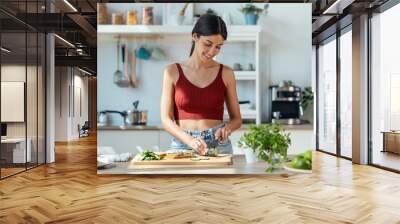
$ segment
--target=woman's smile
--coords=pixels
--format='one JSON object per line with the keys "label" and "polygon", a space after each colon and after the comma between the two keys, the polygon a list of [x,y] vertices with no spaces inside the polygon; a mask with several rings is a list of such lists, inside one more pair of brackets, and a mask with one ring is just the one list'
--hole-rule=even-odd
{"label": "woman's smile", "polygon": [[210,56],[206,54],[203,54],[203,55],[207,60],[211,60],[213,57],[214,56]]}

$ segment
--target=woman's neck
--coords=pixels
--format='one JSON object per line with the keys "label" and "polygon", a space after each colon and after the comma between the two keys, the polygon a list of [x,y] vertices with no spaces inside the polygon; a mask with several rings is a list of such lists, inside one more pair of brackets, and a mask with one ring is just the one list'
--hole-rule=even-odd
{"label": "woman's neck", "polygon": [[195,55],[191,55],[187,61],[186,60],[186,65],[192,68],[197,69],[203,68],[207,68],[215,66],[215,61],[211,60],[208,62],[204,62],[199,59],[199,57],[196,57]]}

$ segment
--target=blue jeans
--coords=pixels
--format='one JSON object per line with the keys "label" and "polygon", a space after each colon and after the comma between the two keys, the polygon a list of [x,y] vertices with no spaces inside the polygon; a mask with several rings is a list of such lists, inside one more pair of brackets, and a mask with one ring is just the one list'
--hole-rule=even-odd
{"label": "blue jeans", "polygon": [[[214,138],[214,135],[217,129],[224,127],[225,124],[221,124],[206,130],[202,131],[194,131],[184,130],[186,133],[193,137],[199,137],[204,140],[207,144],[207,145],[212,144],[217,145],[216,147],[219,151],[219,153],[224,154],[233,154],[233,151],[231,142],[228,138],[225,142],[219,143],[219,141]],[[173,138],[172,143],[171,141],[170,149],[175,150],[187,150],[191,149],[191,148],[179,140],[180,139]]]}

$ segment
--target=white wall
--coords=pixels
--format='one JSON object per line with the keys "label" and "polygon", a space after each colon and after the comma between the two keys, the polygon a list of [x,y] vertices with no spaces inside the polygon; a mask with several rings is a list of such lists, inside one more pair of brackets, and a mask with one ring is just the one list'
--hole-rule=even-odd
{"label": "white wall", "polygon": [[[268,117],[268,85],[277,84],[283,80],[291,80],[300,87],[311,86],[311,4],[288,4],[272,3],[269,8],[269,14],[259,22],[262,27],[261,52],[260,62],[263,79],[262,107],[264,122]],[[144,45],[159,46],[165,50],[168,56],[166,61],[148,61],[138,60],[137,65],[137,71],[140,81],[139,88],[121,88],[114,85],[112,77],[117,67],[116,62],[116,41],[98,34],[98,111],[105,110],[122,110],[131,109],[133,100],[140,100],[139,109],[148,109],[149,117],[149,124],[160,124],[160,107],[159,102],[161,93],[162,75],[164,67],[168,64],[184,60],[188,57],[190,46],[190,36],[169,36],[157,41],[143,41],[136,46]],[[209,7],[218,12],[229,12],[232,19],[233,24],[243,24],[243,16],[238,10],[243,4],[196,3],[194,9],[196,13],[205,11]],[[252,88],[247,88],[248,82],[243,82],[237,86],[242,98],[253,97]],[[245,56],[252,53],[244,52],[228,52],[236,57],[230,60],[227,65],[232,66],[234,60],[241,60],[243,64],[247,64]],[[125,11],[132,8],[130,4],[108,4],[109,11]],[[118,115],[113,115],[114,124],[122,124],[122,118]],[[133,50],[134,42],[129,43],[129,49]],[[258,6],[262,7],[265,4],[259,3]]]}
{"label": "white wall", "polygon": [[[84,122],[88,120],[88,84],[87,77],[82,76],[83,74],[79,70],[68,67],[56,67],[55,74],[56,72],[55,85],[55,123],[56,127],[55,138],[56,141],[67,141],[78,138],[78,130],[77,128],[78,124],[83,125]],[[79,105],[79,92],[80,88],[82,112],[81,114],[77,105]]]}

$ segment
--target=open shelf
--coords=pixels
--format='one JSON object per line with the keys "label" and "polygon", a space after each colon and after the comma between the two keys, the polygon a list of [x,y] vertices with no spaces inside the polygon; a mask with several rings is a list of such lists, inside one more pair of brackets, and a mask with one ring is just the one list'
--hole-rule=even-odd
{"label": "open shelf", "polygon": [[257,72],[255,71],[234,71],[235,76],[236,80],[256,80],[257,78]]}
{"label": "open shelf", "polygon": [[[256,119],[257,117],[257,111],[254,109],[240,109],[242,117],[242,119]],[[227,118],[229,118],[229,115],[227,110],[224,110],[224,119]]]}
{"label": "open shelf", "polygon": [[[232,56],[237,57],[239,54],[244,60],[238,62],[247,66],[250,62],[254,65],[255,71],[244,70],[240,71],[234,71],[235,77],[236,80],[241,81],[240,85],[250,92],[254,92],[252,99],[254,105],[254,109],[242,109],[241,111],[243,119],[249,119],[254,120],[258,123],[261,123],[260,83],[259,58],[260,45],[259,40],[261,31],[261,27],[257,25],[227,25],[228,37],[227,42],[236,42],[229,46],[236,50],[227,52],[227,58],[219,58],[224,62],[233,67],[232,64],[238,61],[232,61]],[[194,25],[97,25],[97,32],[99,35],[108,36],[119,37],[128,39],[137,37],[146,39],[147,38],[162,38],[170,35],[174,38],[177,36],[190,36]],[[225,111],[224,118],[229,118],[227,111]],[[244,50],[248,53],[246,49],[249,49],[250,54],[244,54]],[[247,93],[244,98],[249,98]]]}
{"label": "open shelf", "polygon": [[[129,35],[173,35],[186,34],[190,35],[193,29],[193,25],[180,25],[182,26],[174,25],[97,25],[97,34],[114,35],[122,35],[120,36]],[[232,25],[227,27],[229,33],[227,41],[256,41],[256,34],[260,32],[261,30],[260,26],[254,25]]]}

